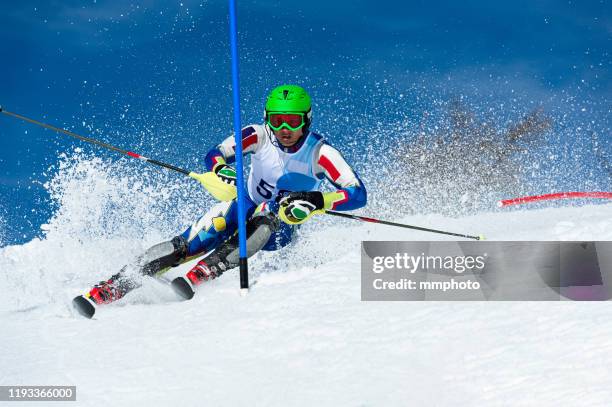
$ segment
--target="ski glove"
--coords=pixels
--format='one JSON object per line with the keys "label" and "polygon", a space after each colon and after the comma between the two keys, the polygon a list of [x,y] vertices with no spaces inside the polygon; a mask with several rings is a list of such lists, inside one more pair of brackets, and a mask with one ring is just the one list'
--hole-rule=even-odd
{"label": "ski glove", "polygon": [[286,224],[295,225],[303,223],[313,215],[319,213],[323,213],[325,206],[325,202],[323,193],[319,191],[311,191],[307,192],[291,192],[284,196],[279,201],[279,216]]}
{"label": "ski glove", "polygon": [[214,173],[224,182],[231,185],[236,186],[236,172],[234,168],[224,163],[218,163],[213,169]]}

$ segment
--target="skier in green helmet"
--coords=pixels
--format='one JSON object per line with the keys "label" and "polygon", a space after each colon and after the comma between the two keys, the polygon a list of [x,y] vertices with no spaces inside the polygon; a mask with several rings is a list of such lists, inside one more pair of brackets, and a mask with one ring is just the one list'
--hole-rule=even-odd
{"label": "skier in green helmet", "polygon": [[[244,127],[241,134],[243,155],[252,154],[250,172],[246,186],[247,232],[247,255],[251,256],[260,250],[276,250],[290,243],[298,226],[325,209],[352,210],[364,207],[367,199],[366,189],[357,175],[338,151],[317,134],[310,130],[312,115],[311,98],[302,87],[294,85],[281,85],[272,90],[266,100],[263,124],[254,124]],[[136,262],[137,273],[158,277],[164,270],[199,256],[205,256],[183,276],[173,280],[173,287],[183,298],[192,298],[195,287],[203,282],[217,277],[238,265],[237,202],[233,200],[228,202],[219,202],[177,237],[149,248]],[[91,317],[99,305],[115,301],[137,286],[136,279],[130,278],[127,267],[117,274],[93,287],[86,295],[75,298],[74,305],[83,315]],[[205,159],[206,167],[225,183],[236,185],[236,172],[231,165],[235,160],[235,137],[231,135],[209,151]],[[325,179],[336,189],[331,192],[320,192],[320,186]]]}

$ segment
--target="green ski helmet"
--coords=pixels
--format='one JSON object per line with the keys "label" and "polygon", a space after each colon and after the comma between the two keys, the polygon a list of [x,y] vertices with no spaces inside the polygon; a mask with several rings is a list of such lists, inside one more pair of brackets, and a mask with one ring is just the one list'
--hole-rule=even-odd
{"label": "green ski helmet", "polygon": [[300,113],[304,115],[304,125],[302,126],[304,134],[306,134],[311,123],[312,114],[311,107],[311,99],[305,89],[299,86],[293,85],[282,85],[273,89],[268,95],[265,106],[265,120],[268,125],[269,113]]}

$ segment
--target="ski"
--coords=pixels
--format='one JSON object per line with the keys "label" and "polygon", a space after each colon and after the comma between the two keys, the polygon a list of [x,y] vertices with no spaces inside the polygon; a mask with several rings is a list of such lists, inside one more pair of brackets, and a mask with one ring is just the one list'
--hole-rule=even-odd
{"label": "ski", "polygon": [[95,315],[96,308],[92,301],[88,299],[83,295],[79,295],[72,300],[72,304],[76,311],[81,315],[89,319],[90,319]]}
{"label": "ski", "polygon": [[188,281],[187,279],[181,276],[176,278],[172,280],[171,284],[170,284],[174,292],[181,298],[185,300],[189,300],[193,298],[195,294],[193,287]]}

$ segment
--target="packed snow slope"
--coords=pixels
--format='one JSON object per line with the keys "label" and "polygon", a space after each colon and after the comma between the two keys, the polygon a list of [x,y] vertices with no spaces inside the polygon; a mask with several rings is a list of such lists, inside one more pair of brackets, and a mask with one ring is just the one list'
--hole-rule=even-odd
{"label": "packed snow slope", "polygon": [[[65,405],[160,406],[302,405],[399,406],[416,405],[463,406],[606,406],[612,403],[609,368],[612,364],[611,311],[609,302],[360,302],[360,241],[365,240],[447,240],[444,236],[356,222],[316,219],[305,229],[295,244],[277,253],[260,253],[250,262],[252,289],[246,297],[240,297],[236,269],[200,287],[193,300],[180,303],[165,285],[152,280],[117,303],[98,310],[95,320],[86,320],[72,313],[70,299],[111,274],[138,250],[162,236],[147,236],[137,243],[121,238],[59,238],[50,232],[45,239],[0,249],[0,283],[2,332],[0,339],[0,385],[77,385],[77,401]],[[491,240],[612,240],[612,204],[487,213],[459,218],[431,215],[395,219],[409,223],[467,233],[483,233]]]}

